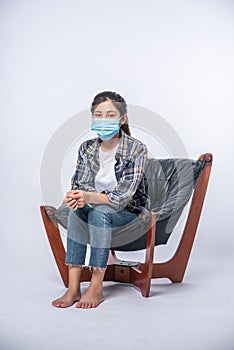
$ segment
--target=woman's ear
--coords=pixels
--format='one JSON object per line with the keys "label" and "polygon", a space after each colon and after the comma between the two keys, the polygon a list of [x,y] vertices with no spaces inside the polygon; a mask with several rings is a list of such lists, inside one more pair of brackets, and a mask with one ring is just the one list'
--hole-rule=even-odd
{"label": "woman's ear", "polygon": [[127,114],[124,114],[120,122],[120,125],[127,124],[128,124],[128,118]]}

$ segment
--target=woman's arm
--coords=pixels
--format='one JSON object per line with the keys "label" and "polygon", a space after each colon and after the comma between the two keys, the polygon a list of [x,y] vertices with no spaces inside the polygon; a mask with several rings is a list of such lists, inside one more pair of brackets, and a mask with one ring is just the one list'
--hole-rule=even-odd
{"label": "woman's arm", "polygon": [[70,189],[73,190],[81,190],[85,189],[85,191],[92,192],[96,192],[96,190],[93,185],[94,181],[92,173],[90,167],[90,163],[88,160],[87,156],[86,151],[90,146],[89,142],[92,142],[92,140],[87,140],[89,141],[84,141],[80,146],[78,150],[78,155],[75,172],[71,180],[71,185]]}
{"label": "woman's arm", "polygon": [[120,210],[126,207],[133,197],[141,182],[144,175],[147,161],[148,153],[147,147],[143,144],[139,144],[138,148],[136,150],[129,161],[128,166],[124,170],[120,179],[117,185],[113,191],[106,190],[102,192],[107,195],[109,200],[109,204],[117,210]]}

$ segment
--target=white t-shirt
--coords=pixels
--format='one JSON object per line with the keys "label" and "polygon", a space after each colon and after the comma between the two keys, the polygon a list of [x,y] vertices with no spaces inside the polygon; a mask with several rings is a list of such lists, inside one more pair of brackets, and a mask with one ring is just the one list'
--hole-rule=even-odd
{"label": "white t-shirt", "polygon": [[112,191],[115,187],[117,184],[117,182],[115,174],[114,166],[116,162],[115,156],[118,145],[118,143],[112,150],[108,151],[103,151],[100,145],[99,150],[100,168],[95,178],[95,187],[97,191],[98,192],[102,192],[103,190],[107,190]]}

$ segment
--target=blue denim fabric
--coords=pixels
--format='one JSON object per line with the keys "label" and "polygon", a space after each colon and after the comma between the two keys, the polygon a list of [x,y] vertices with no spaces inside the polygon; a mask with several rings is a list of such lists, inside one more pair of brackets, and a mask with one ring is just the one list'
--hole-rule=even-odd
{"label": "blue denim fabric", "polygon": [[70,210],[68,218],[67,243],[66,264],[79,265],[84,265],[86,256],[87,244],[90,243],[90,255],[89,266],[102,268],[106,268],[108,259],[109,251],[111,246],[112,234],[112,228],[121,227],[137,219],[138,214],[132,213],[126,209],[118,211],[107,205],[98,205],[94,207],[90,207],[89,205],[86,205],[82,208],[78,208],[76,211]]}

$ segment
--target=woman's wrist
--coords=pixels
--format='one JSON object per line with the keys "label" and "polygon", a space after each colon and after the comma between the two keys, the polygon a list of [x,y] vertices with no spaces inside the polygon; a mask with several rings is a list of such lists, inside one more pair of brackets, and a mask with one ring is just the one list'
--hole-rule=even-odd
{"label": "woman's wrist", "polygon": [[86,203],[99,204],[105,204],[109,202],[108,196],[107,195],[103,193],[91,192],[82,191],[85,199]]}

